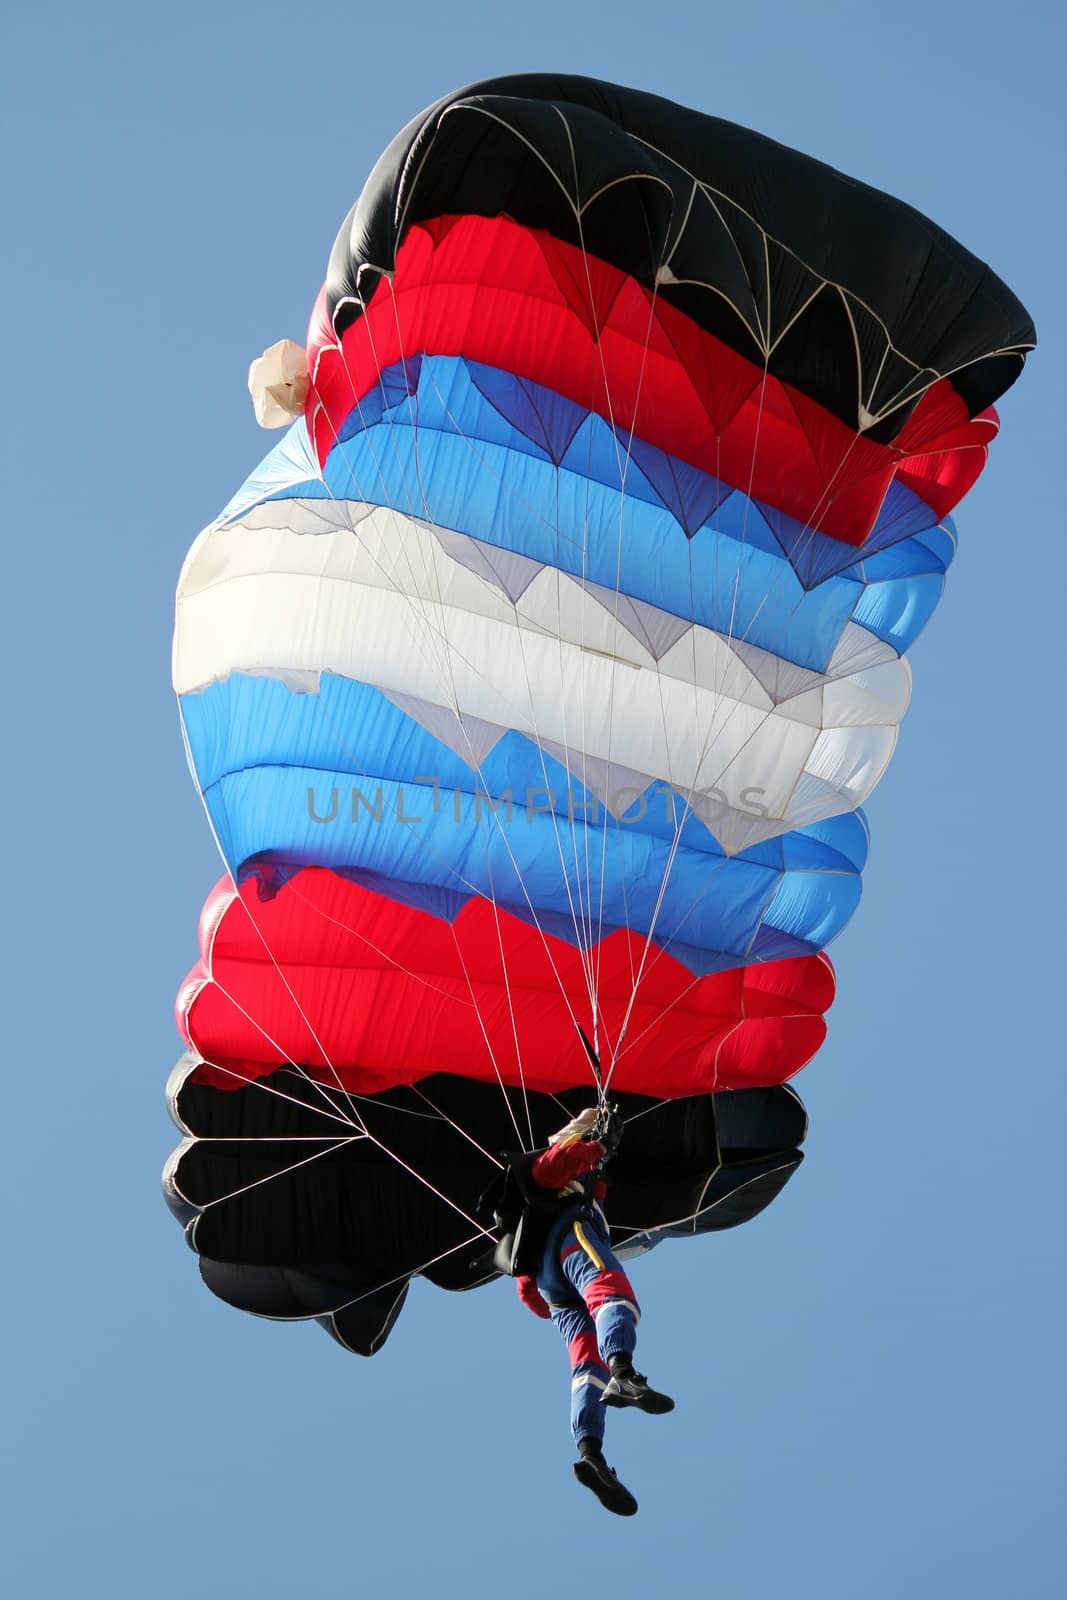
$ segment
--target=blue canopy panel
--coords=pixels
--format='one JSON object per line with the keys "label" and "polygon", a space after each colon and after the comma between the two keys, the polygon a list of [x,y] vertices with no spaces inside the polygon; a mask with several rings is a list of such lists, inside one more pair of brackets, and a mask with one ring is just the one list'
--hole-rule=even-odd
{"label": "blue canopy panel", "polygon": [[616,817],[566,768],[528,737],[511,730],[484,756],[478,773],[375,687],[323,673],[317,693],[297,693],[275,679],[237,673],[181,700],[195,771],[228,865],[237,873],[321,865],[450,918],[471,895],[485,896],[573,943],[589,944],[618,926],[648,934],[696,973],[817,952],[844,927],[858,904],[868,839],[863,813],[852,813],[779,836],[728,858],[701,817],[688,813],[671,857],[682,801],[664,784],[654,784]]}

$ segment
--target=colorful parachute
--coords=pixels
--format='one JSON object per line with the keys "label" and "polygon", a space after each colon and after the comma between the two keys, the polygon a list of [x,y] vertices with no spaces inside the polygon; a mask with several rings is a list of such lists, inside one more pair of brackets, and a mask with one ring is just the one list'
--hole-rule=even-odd
{"label": "colorful parachute", "polygon": [[887,767],[911,688],[904,653],[936,607],[956,539],[949,511],[976,479],[998,424],[990,405],[1016,377],[1035,334],[1024,309],[991,272],[915,210],[754,133],[640,93],[579,78],[531,75],[490,80],[442,100],[396,136],[338,234],[303,356],[288,342],[267,353],[250,378],[262,421],[300,418],[189,553],[178,589],[173,671],[190,761],[229,873],[204,907],[200,961],[179,995],[178,1021],[189,1047],[171,1101],[190,1138],[168,1166],[167,1187],[216,1293],[267,1315],[326,1317],[342,1341],[369,1354],[388,1330],[413,1271],[455,1288],[485,1280],[487,1233],[475,1205],[503,1145],[532,1145],[594,1088],[624,1096],[633,1119],[612,1225],[631,1245],[740,1221],[771,1199],[798,1163],[804,1112],[785,1084],[820,1047],[834,981],[824,949],[856,909],[868,837],[861,806]]}

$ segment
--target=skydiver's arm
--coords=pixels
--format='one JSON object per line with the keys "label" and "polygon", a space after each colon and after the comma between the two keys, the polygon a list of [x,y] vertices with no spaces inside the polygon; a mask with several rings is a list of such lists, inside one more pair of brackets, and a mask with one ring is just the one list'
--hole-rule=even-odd
{"label": "skydiver's arm", "polygon": [[521,1302],[534,1314],[543,1319],[549,1319],[551,1314],[547,1304],[541,1295],[535,1279],[532,1275],[519,1275],[516,1279],[516,1288]]}
{"label": "skydiver's arm", "polygon": [[572,1143],[552,1145],[540,1155],[532,1165],[531,1175],[536,1183],[543,1188],[563,1191],[575,1180],[592,1170],[605,1156],[605,1147],[596,1141],[577,1140]]}

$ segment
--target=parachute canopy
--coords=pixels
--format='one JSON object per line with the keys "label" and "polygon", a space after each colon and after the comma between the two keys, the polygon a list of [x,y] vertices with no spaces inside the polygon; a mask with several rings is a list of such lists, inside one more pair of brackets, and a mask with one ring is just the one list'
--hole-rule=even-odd
{"label": "parachute canopy", "polygon": [[[721,1117],[748,1116],[743,1156],[789,1176],[802,1132],[780,1121],[782,1085],[820,1048],[834,979],[824,948],[855,911],[869,841],[863,805],[888,765],[912,687],[905,652],[935,610],[956,542],[950,511],[978,476],[999,423],[991,405],[1016,377],[1035,334],[1024,308],[990,270],[912,208],[752,132],[644,94],[581,78],[517,74],[439,100],[393,140],[340,230],[302,352],[285,342],[253,368],[260,413],[291,409],[306,381],[305,412],[193,547],[179,581],[173,667],[190,761],[229,873],[204,907],[200,960],[179,995],[179,1024],[190,1048],[177,1093],[180,1119],[195,1135],[167,1182],[223,1298],[280,1315],[344,1315],[353,1349],[380,1343],[414,1270],[459,1287],[482,1280],[486,1235],[472,1205],[507,1127],[528,1148],[591,1090],[627,1094],[656,1138],[635,1141],[651,1171],[685,1170],[689,1199],[645,1198],[611,1215],[620,1236],[648,1242],[699,1221],[730,1188]],[[389,1250],[387,1216],[409,1219]],[[337,1228],[336,1184],[350,1197]],[[583,1034],[601,1068],[593,1085]]]}

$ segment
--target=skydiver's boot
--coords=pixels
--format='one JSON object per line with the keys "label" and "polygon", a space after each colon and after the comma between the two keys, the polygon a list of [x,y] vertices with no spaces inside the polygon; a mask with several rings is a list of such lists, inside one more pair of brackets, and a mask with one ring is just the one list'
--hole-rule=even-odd
{"label": "skydiver's boot", "polygon": [[675,1403],[672,1398],[649,1387],[647,1380],[643,1375],[635,1371],[629,1356],[615,1355],[609,1361],[610,1378],[601,1397],[604,1404],[617,1407],[635,1406],[649,1414],[666,1414],[674,1409]]}
{"label": "skydiver's boot", "polygon": [[600,1443],[592,1438],[586,1438],[579,1441],[579,1452],[581,1459],[573,1466],[574,1473],[579,1482],[592,1491],[606,1509],[620,1516],[632,1516],[638,1511],[638,1504],[635,1498],[619,1480],[614,1470],[609,1467],[603,1455]]}

